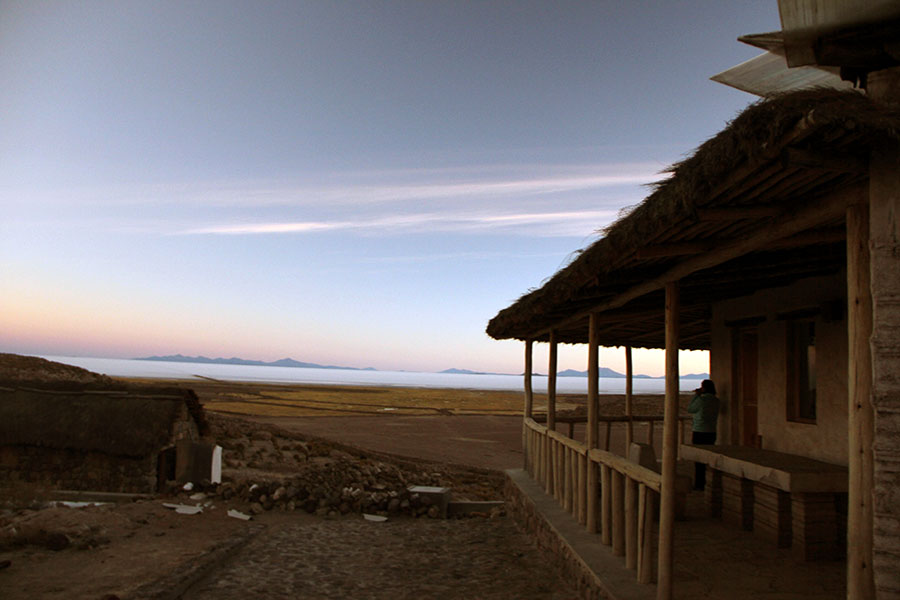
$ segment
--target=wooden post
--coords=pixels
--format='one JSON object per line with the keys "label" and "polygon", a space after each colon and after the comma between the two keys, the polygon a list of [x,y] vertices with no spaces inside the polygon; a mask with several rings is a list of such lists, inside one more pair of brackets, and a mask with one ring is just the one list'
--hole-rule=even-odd
{"label": "wooden post", "polygon": [[630,446],[633,441],[633,422],[631,419],[633,416],[633,373],[632,350],[631,346],[625,346],[626,371],[625,404],[625,414],[629,419],[626,424],[626,441],[625,456],[629,456]]}
{"label": "wooden post", "polygon": [[625,505],[625,559],[626,568],[631,569],[636,569],[637,565],[638,541],[638,523],[637,519],[638,505],[638,483],[634,480],[626,476],[625,481],[625,495],[624,499]]}
{"label": "wooden post", "polygon": [[555,431],[556,427],[556,394],[557,372],[557,343],[555,331],[551,331],[549,337],[549,354],[548,377],[548,391],[547,426],[549,430]]}
{"label": "wooden post", "polygon": [[607,465],[600,463],[601,483],[601,542],[606,545],[610,545],[612,541],[611,529],[612,511],[611,468]]}
{"label": "wooden post", "polygon": [[[599,357],[597,340],[598,334],[598,325],[596,315],[592,313],[589,317],[588,353],[588,388],[587,407],[588,421],[586,429],[586,445],[589,450],[597,447],[598,441],[598,391]],[[597,533],[598,480],[597,465],[586,456],[587,486],[586,526],[590,533]]]}
{"label": "wooden post", "polygon": [[[900,571],[897,567],[896,551],[900,546],[900,504],[897,500],[897,467],[900,454],[900,436],[896,433],[900,425],[900,389],[897,378],[900,371],[900,287],[900,143],[893,141],[876,144],[871,154],[869,176],[869,264],[872,313],[871,360],[871,400],[874,412],[875,431],[873,437],[873,494],[872,518],[873,540],[873,573],[876,598],[894,598],[900,588]],[[900,106],[900,68],[894,67],[869,73],[867,92],[869,98],[894,110]]]}
{"label": "wooden post", "polygon": [[578,455],[578,520],[581,525],[586,525],[587,521],[587,461],[585,455],[579,452]]}
{"label": "wooden post", "polygon": [[533,361],[533,341],[528,339],[525,343],[525,359],[524,382],[525,403],[524,410],[524,416],[531,419],[533,415],[533,387],[532,383]]}
{"label": "wooden post", "polygon": [[638,537],[637,560],[637,579],[639,583],[651,583],[653,579],[653,539],[654,509],[654,492],[640,483],[638,495]]}
{"label": "wooden post", "polygon": [[616,470],[612,470],[611,475],[612,524],[611,528],[612,534],[612,549],[613,555],[620,556],[625,555],[625,511],[624,482],[625,476]]}
{"label": "wooden post", "polygon": [[874,410],[872,402],[872,362],[870,342],[873,322],[870,279],[869,242],[869,206],[865,203],[849,206],[846,220],[847,236],[848,346],[848,389],[849,403],[848,416],[849,460],[847,542],[847,600],[861,600],[875,597],[873,566]]}
{"label": "wooden post", "polygon": [[588,351],[587,414],[587,424],[585,442],[589,449],[597,448],[599,435],[598,424],[599,392],[598,388],[599,366],[598,328],[597,317],[593,312],[589,317]]}
{"label": "wooden post", "polygon": [[679,365],[678,360],[679,338],[679,292],[677,282],[670,282],[666,284],[665,330],[666,348],[665,401],[662,456],[658,559],[658,573],[657,600],[671,600],[673,596],[673,554],[674,542],[673,538],[675,503],[676,452],[679,385]]}
{"label": "wooden post", "polygon": [[530,430],[525,425],[524,420],[532,418],[533,411],[533,395],[532,378],[533,366],[532,362],[533,358],[533,344],[532,340],[526,340],[525,344],[524,387],[523,431],[523,442],[525,446],[525,455],[524,457],[526,470],[530,471],[529,466],[531,460],[529,455],[527,439]]}
{"label": "wooden post", "polygon": [[586,461],[586,479],[587,495],[586,518],[586,526],[589,533],[596,534],[598,531],[597,512],[598,502],[598,467],[589,455],[585,457]]}

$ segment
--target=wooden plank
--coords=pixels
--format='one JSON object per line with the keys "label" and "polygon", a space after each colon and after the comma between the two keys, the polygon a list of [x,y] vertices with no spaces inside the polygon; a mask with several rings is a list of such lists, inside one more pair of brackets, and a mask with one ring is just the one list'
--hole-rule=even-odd
{"label": "wooden plank", "polygon": [[722,242],[684,242],[644,246],[637,249],[636,255],[638,259],[643,259],[700,254],[712,250]]}
{"label": "wooden plank", "polygon": [[638,482],[626,476],[625,480],[624,505],[625,521],[625,560],[626,568],[631,569],[637,569],[638,543],[638,523],[637,519],[638,513]]}
{"label": "wooden plank", "polygon": [[611,476],[611,501],[612,505],[611,526],[612,550],[613,555],[620,556],[624,556],[625,552],[625,499],[624,495],[625,483],[625,477],[620,473],[616,471],[612,471]]}
{"label": "wooden plank", "polygon": [[568,513],[573,514],[574,500],[573,486],[574,470],[572,466],[572,451],[568,448],[562,445],[562,450],[564,462],[564,508]]}
{"label": "wooden plank", "polygon": [[612,541],[611,523],[612,511],[611,470],[609,466],[601,463],[600,467],[601,519],[601,525],[600,529],[601,537],[601,542],[605,545],[610,545]]}
{"label": "wooden plank", "polygon": [[637,578],[638,582],[647,584],[653,582],[653,547],[654,501],[655,497],[653,492],[646,485],[640,484],[638,494],[638,535]]}
{"label": "wooden plank", "polygon": [[673,281],[666,284],[666,336],[666,348],[665,417],[663,429],[662,470],[662,484],[660,496],[660,505],[657,600],[671,600],[673,596],[674,560],[674,531],[677,425],[679,390],[679,366],[678,361],[679,339],[679,291],[677,282]]}
{"label": "wooden plank", "polygon": [[702,221],[724,221],[753,220],[770,218],[774,217],[780,212],[781,208],[777,206],[767,205],[750,206],[727,208],[713,208],[701,209],[697,211],[698,219]]}
{"label": "wooden plank", "polygon": [[847,600],[860,600],[876,597],[873,570],[874,476],[874,407],[872,401],[872,360],[870,342],[873,324],[869,247],[869,206],[865,203],[849,206],[846,219],[847,239],[848,343],[848,435],[849,439],[847,541]]}
{"label": "wooden plank", "polygon": [[831,152],[827,153],[798,148],[788,147],[782,152],[781,159],[783,165],[787,168],[817,169],[819,170],[853,174],[868,174],[868,160],[854,155],[837,155]]}
{"label": "wooden plank", "polygon": [[581,525],[587,525],[587,460],[585,455],[578,453],[577,457],[578,463],[578,520]]}
{"label": "wooden plank", "polygon": [[598,496],[599,492],[598,485],[598,469],[597,464],[589,455],[585,457],[587,461],[586,479],[587,495],[586,518],[586,527],[589,533],[596,534],[598,531],[598,522],[597,518],[598,506]]}

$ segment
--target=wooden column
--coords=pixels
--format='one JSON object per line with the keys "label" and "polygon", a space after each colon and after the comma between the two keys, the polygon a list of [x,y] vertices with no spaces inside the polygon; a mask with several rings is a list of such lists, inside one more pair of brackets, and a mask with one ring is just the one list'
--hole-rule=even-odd
{"label": "wooden column", "polygon": [[[556,390],[557,368],[557,344],[555,331],[550,330],[549,339],[549,344],[547,406],[547,416],[546,423],[548,431],[555,431],[556,421]],[[547,445],[547,484],[546,489],[549,494],[556,495],[556,478],[557,474],[555,445],[548,434],[546,441]]]}
{"label": "wooden column", "polygon": [[637,520],[638,504],[638,482],[626,476],[625,481],[625,564],[627,569],[636,569],[637,564],[638,546],[638,524]]}
{"label": "wooden column", "polygon": [[555,431],[556,421],[556,394],[557,372],[557,348],[556,331],[551,331],[549,337],[549,353],[548,376],[548,388],[547,427],[551,430]]}
{"label": "wooden column", "polygon": [[632,350],[631,346],[625,346],[626,373],[625,402],[625,414],[629,419],[626,425],[626,443],[625,456],[627,457],[630,450],[630,445],[633,440],[633,423],[631,419],[633,416],[633,373]]}
{"label": "wooden column", "polygon": [[[897,567],[897,552],[900,547],[900,504],[897,500],[898,476],[900,469],[900,388],[900,371],[900,309],[900,143],[893,141],[877,145],[871,154],[869,188],[869,254],[872,313],[871,359],[872,387],[871,396],[874,412],[873,459],[873,521],[872,560],[876,598],[895,598],[900,588],[900,571]],[[890,106],[894,110],[900,109],[900,67],[870,72],[867,93],[873,101]]]}
{"label": "wooden column", "polygon": [[601,504],[600,508],[601,516],[601,524],[600,531],[602,544],[609,545],[612,543],[612,529],[611,525],[612,517],[612,496],[611,473],[611,468],[606,465],[601,463],[599,467],[601,476],[600,491]]}
{"label": "wooden column", "polygon": [[625,499],[624,495],[625,489],[625,476],[617,471],[612,469],[611,476],[612,516],[611,521],[611,538],[613,555],[622,556],[625,554]]}
{"label": "wooden column", "polygon": [[530,456],[531,446],[528,442],[527,437],[530,431],[525,425],[525,420],[532,418],[533,408],[533,388],[532,383],[533,361],[533,343],[531,339],[525,341],[524,390],[523,431],[524,461],[526,470],[529,470],[529,465],[532,464],[532,457]]}
{"label": "wooden column", "polygon": [[848,386],[849,404],[848,415],[849,461],[847,541],[847,599],[854,600],[875,597],[873,570],[873,480],[874,408],[872,404],[872,366],[870,342],[872,331],[872,310],[869,256],[869,208],[867,203],[849,206],[846,220],[847,236],[848,348]]}
{"label": "wooden column", "polygon": [[597,448],[599,441],[598,419],[599,397],[598,381],[599,373],[599,347],[597,342],[598,332],[598,325],[596,315],[592,313],[589,318],[587,388],[587,424],[585,442],[589,449]]}
{"label": "wooden column", "polygon": [[587,525],[587,472],[588,462],[585,454],[579,453],[578,458],[578,520],[581,525]]}
{"label": "wooden column", "polygon": [[[589,316],[588,366],[588,380],[587,415],[588,421],[586,431],[586,445],[589,450],[598,447],[598,382],[599,366],[597,338],[598,334],[598,325],[595,313]],[[589,532],[595,534],[598,530],[597,517],[598,495],[599,495],[597,465],[586,456],[587,479],[587,507],[586,524]]]}
{"label": "wooden column", "polygon": [[654,505],[655,495],[653,491],[648,488],[644,484],[640,484],[638,494],[638,527],[637,562],[637,579],[639,583],[651,583],[653,579],[653,545]]}
{"label": "wooden column", "polygon": [[658,573],[657,600],[671,600],[673,596],[673,566],[675,491],[679,381],[678,351],[679,347],[679,292],[677,282],[668,282],[665,287],[666,297],[665,315],[666,363],[665,400],[662,457],[658,557]]}
{"label": "wooden column", "polygon": [[524,416],[531,419],[533,415],[533,383],[532,379],[533,369],[533,341],[528,339],[525,343],[525,358],[524,381],[524,391],[525,395]]}

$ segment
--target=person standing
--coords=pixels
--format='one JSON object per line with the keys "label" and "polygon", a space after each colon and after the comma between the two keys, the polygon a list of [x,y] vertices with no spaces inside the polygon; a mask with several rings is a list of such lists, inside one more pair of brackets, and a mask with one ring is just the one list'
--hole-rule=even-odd
{"label": "person standing", "polygon": [[[692,425],[692,445],[715,445],[717,434],[717,424],[720,402],[716,394],[715,384],[712,380],[706,379],[701,382],[700,388],[696,389],[687,409],[693,416]],[[706,464],[698,462],[695,466],[694,490],[701,490],[705,489]]]}

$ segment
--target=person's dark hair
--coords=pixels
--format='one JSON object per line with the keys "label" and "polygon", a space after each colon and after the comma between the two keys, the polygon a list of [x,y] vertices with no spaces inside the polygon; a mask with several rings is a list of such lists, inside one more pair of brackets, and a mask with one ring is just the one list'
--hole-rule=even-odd
{"label": "person's dark hair", "polygon": [[701,382],[700,388],[702,393],[707,393],[715,395],[716,391],[715,385],[713,381],[709,379],[706,379]]}

